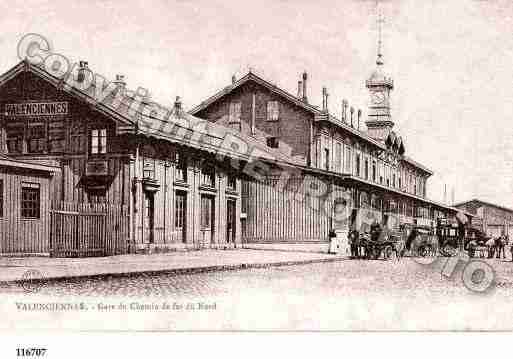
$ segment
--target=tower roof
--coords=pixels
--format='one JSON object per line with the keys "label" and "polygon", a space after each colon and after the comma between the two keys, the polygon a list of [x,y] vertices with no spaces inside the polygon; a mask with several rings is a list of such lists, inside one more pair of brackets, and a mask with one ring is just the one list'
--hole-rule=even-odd
{"label": "tower roof", "polygon": [[376,68],[371,74],[369,78],[366,82],[367,87],[382,86],[389,87],[391,90],[393,87],[393,80],[385,75],[383,68],[384,63],[382,49],[382,26],[384,19],[380,10],[379,3],[377,0],[376,2],[377,19],[378,33],[377,56],[376,61]]}

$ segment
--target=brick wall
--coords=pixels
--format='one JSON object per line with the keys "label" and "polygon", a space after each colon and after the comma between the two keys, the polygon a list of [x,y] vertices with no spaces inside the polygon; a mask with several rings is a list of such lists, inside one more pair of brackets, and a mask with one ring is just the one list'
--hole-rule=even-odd
{"label": "brick wall", "polygon": [[[279,150],[285,154],[302,161],[306,165],[308,160],[310,141],[310,122],[313,117],[310,113],[272,93],[264,87],[253,83],[246,83],[209,107],[199,112],[195,116],[241,131],[242,135],[252,136],[265,143],[268,137],[279,137]],[[230,103],[241,101],[241,124],[230,123],[229,114]],[[267,105],[268,101],[279,101],[279,121],[267,121]],[[253,95],[255,99],[255,130],[253,134],[251,126],[253,107]]]}

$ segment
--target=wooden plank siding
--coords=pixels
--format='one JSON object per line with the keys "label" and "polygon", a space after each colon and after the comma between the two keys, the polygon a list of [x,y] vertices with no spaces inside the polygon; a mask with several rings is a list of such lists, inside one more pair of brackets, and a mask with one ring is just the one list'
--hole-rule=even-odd
{"label": "wooden plank siding", "polygon": [[[212,157],[192,150],[187,150],[181,147],[165,145],[159,149],[157,158],[149,157],[143,146],[141,151],[139,160],[134,163],[134,171],[142,174],[145,160],[154,160],[154,175],[151,182],[159,188],[153,193],[155,211],[154,220],[154,235],[152,244],[145,236],[145,218],[143,206],[146,194],[145,187],[146,178],[140,178],[136,181],[135,200],[138,213],[135,219],[135,244],[138,249],[165,248],[170,249],[215,248],[227,245],[231,247],[240,242],[240,225],[238,220],[240,216],[241,206],[240,194],[241,186],[240,178],[236,182],[237,191],[232,191],[227,188],[228,175],[231,171]],[[204,237],[200,227],[201,219],[201,195],[208,195],[214,197],[214,214],[213,223],[214,231],[212,241]],[[235,243],[226,244],[226,225],[227,207],[226,203],[228,199],[236,200],[236,218],[237,218]],[[185,242],[181,232],[175,228],[176,213],[175,209],[177,192],[186,193]],[[201,173],[203,162],[215,166],[215,184],[213,189],[204,189],[201,183]],[[177,164],[171,155],[178,151],[187,158],[186,182],[177,181]]]}
{"label": "wooden plank siding", "polygon": [[[5,254],[26,254],[30,253],[49,254],[50,206],[50,178],[48,175],[31,173],[13,168],[0,168],[0,178],[3,182],[3,215],[0,219],[0,253]],[[40,193],[40,218],[21,218],[21,191],[23,182],[39,184]]]}
{"label": "wooden plank siding", "polygon": [[[270,176],[262,181],[247,179],[243,181],[242,201],[246,212],[246,229],[242,242],[294,242],[327,241],[330,228],[333,208],[327,201],[327,196],[311,196],[304,187],[304,178],[300,177],[291,178],[284,190],[276,187],[280,178]],[[318,178],[312,177],[309,181],[314,185],[323,186],[324,182]]]}

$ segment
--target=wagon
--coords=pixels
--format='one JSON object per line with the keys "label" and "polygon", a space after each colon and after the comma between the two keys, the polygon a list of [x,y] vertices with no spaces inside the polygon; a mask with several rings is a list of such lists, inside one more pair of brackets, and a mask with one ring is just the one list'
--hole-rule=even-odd
{"label": "wagon", "polygon": [[382,257],[383,259],[388,260],[399,255],[397,248],[398,248],[398,244],[401,240],[401,236],[394,232],[388,233],[382,238],[380,238],[380,231],[372,234],[362,234],[359,241],[360,245],[364,252],[364,257],[367,259],[378,259]]}

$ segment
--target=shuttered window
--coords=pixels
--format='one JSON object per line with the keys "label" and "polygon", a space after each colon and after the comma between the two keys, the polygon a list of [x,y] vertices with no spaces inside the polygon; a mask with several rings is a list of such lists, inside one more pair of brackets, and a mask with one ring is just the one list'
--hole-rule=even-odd
{"label": "shuttered window", "polygon": [[268,101],[267,104],[267,121],[278,121],[279,119],[279,102],[277,101]]}
{"label": "shuttered window", "polygon": [[8,125],[6,127],[7,147],[8,153],[13,154],[20,153],[24,152],[23,151],[24,125],[18,124],[12,126]]}
{"label": "shuttered window", "polygon": [[21,218],[29,218],[40,219],[40,189],[39,184],[31,183],[22,183],[22,187],[21,196],[22,194],[21,203]]}
{"label": "shuttered window", "polygon": [[46,141],[45,128],[44,124],[40,123],[36,123],[32,124],[29,124],[28,131],[28,153],[42,153],[46,151]]}
{"label": "shuttered window", "polygon": [[84,153],[86,150],[86,141],[85,130],[82,123],[77,121],[72,124],[70,131],[70,149],[72,153]]}
{"label": "shuttered window", "polygon": [[240,123],[241,119],[241,102],[231,102],[229,108],[229,123],[231,124],[236,123]]}
{"label": "shuttered window", "polygon": [[52,153],[57,153],[64,152],[65,148],[65,130],[64,123],[61,119],[57,121],[50,121],[48,125],[48,151]]}

